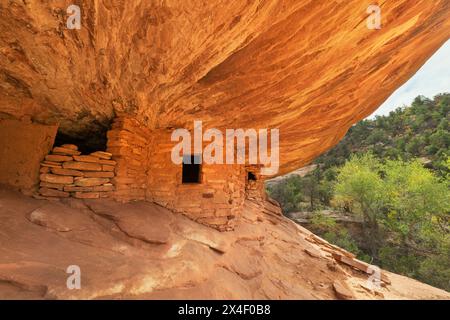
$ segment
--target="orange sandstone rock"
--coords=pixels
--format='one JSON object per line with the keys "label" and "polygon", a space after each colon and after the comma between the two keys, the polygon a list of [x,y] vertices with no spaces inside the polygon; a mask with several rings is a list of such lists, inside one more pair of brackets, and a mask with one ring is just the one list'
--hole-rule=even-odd
{"label": "orange sandstone rock", "polygon": [[74,184],[77,186],[83,187],[98,186],[109,182],[111,180],[108,178],[75,178]]}
{"label": "orange sandstone rock", "polygon": [[70,169],[58,168],[52,168],[50,169],[53,174],[71,176],[78,177],[82,177],[85,175],[82,171]]}
{"label": "orange sandstone rock", "polygon": [[98,163],[100,160],[100,158],[88,155],[78,155],[80,156],[75,156],[72,158],[76,161],[85,162],[94,163]]}
{"label": "orange sandstone rock", "polygon": [[73,177],[69,176],[63,176],[52,174],[47,174],[49,173],[45,174],[41,174],[40,176],[40,180],[46,182],[62,184],[72,184],[74,180]]}
{"label": "orange sandstone rock", "polygon": [[354,299],[354,295],[353,293],[345,283],[341,281],[334,281],[333,284],[333,288],[336,294],[336,296],[340,299],[347,300]]}
{"label": "orange sandstone rock", "polygon": [[54,189],[47,188],[43,187],[42,186],[39,190],[39,192],[42,196],[53,197],[62,197],[60,198],[69,197],[70,195],[70,194],[66,192]]}
{"label": "orange sandstone rock", "polygon": [[91,171],[102,171],[102,165],[97,163],[92,163],[73,161],[68,161],[70,162],[65,162],[62,164],[63,168],[68,169],[72,169],[79,170],[84,171],[82,170]]}
{"label": "orange sandstone rock", "polygon": [[100,198],[100,193],[98,192],[75,192],[74,196],[75,198],[84,199],[96,199]]}
{"label": "orange sandstone rock", "polygon": [[107,160],[111,159],[112,155],[112,153],[101,151],[97,151],[90,154],[90,155],[95,157],[99,157],[98,158]]}
{"label": "orange sandstone rock", "polygon": [[[366,0],[330,1],[300,1],[296,0],[248,2],[244,1],[211,0],[201,6],[195,1],[179,1],[176,5],[142,0],[137,7],[133,1],[117,1],[117,6],[84,1],[82,11],[90,23],[83,23],[81,31],[64,33],[64,37],[45,31],[51,26],[65,25],[66,16],[48,13],[67,10],[64,4],[51,5],[47,2],[30,3],[21,1],[1,3],[2,20],[0,45],[4,58],[0,60],[0,70],[4,70],[4,79],[14,79],[16,85],[4,85],[0,97],[0,112],[18,117],[25,115],[45,124],[60,123],[59,131],[68,135],[88,138],[94,129],[106,127],[117,113],[131,115],[146,125],[148,129],[190,127],[195,119],[203,120],[205,127],[225,128],[280,128],[280,175],[303,166],[338,142],[352,125],[372,113],[391,94],[417,71],[442,44],[450,38],[450,8],[447,0],[425,1],[406,0],[388,1],[382,5],[383,26],[379,31],[366,28],[367,8],[373,1]],[[124,127],[133,134],[139,132],[130,119],[116,126]],[[155,19],[141,19],[142,12],[153,12]],[[126,25],[110,21],[122,21],[125,16]],[[134,140],[125,140],[130,146]]]}
{"label": "orange sandstone rock", "polygon": [[46,161],[57,162],[59,162],[70,161],[74,159],[70,156],[68,156],[53,154],[49,154],[51,155],[47,155],[45,158]]}
{"label": "orange sandstone rock", "polygon": [[52,152],[54,153],[52,154],[63,155],[70,155],[68,156],[76,155],[80,155],[81,153],[81,152],[68,148],[59,147],[55,147]]}
{"label": "orange sandstone rock", "polygon": [[62,148],[75,150],[76,151],[78,150],[78,146],[77,146],[73,144],[62,144],[60,147]]}
{"label": "orange sandstone rock", "polygon": [[88,178],[89,177],[109,178],[113,178],[114,176],[114,172],[110,172],[100,171],[99,172],[93,171],[87,171],[83,173],[84,177]]}

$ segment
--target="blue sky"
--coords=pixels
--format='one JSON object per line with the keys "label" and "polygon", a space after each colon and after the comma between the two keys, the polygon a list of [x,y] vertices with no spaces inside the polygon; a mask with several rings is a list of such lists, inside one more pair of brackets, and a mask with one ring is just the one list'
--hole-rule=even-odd
{"label": "blue sky", "polygon": [[376,115],[385,115],[398,107],[405,105],[410,105],[416,96],[423,95],[430,98],[439,93],[450,92],[450,39],[423,65],[411,79],[391,95],[370,117],[371,118]]}

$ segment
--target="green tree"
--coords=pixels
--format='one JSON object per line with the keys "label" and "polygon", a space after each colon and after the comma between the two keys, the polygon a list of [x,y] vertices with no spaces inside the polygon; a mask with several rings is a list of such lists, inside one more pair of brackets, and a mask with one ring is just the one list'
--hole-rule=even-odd
{"label": "green tree", "polygon": [[284,212],[292,212],[298,210],[299,203],[303,200],[303,196],[302,189],[303,188],[302,181],[300,177],[296,175],[293,175],[288,178],[280,182],[273,185],[267,187],[267,191],[270,196],[278,201],[283,209]]}
{"label": "green tree", "polygon": [[382,164],[371,154],[367,154],[360,156],[353,156],[339,171],[335,188],[335,203],[350,206],[353,213],[360,215],[363,219],[363,225],[365,240],[368,245],[372,257],[377,261],[378,255],[378,251],[381,245],[380,218],[384,213],[384,209],[386,205],[386,194],[383,181],[379,173]]}

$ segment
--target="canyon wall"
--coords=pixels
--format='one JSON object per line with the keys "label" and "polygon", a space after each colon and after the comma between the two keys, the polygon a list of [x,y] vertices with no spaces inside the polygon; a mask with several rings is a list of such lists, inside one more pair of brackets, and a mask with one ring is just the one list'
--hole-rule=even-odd
{"label": "canyon wall", "polygon": [[37,188],[39,181],[39,174],[40,163],[52,148],[57,129],[57,126],[49,126],[34,124],[28,121],[20,121],[8,119],[0,120],[0,183],[8,185],[20,190],[26,194],[32,194]]}
{"label": "canyon wall", "polygon": [[197,1],[177,1],[173,2],[109,0],[78,1],[81,11],[81,29],[67,29],[67,8],[73,1],[0,1],[0,113],[19,118],[25,116],[44,124],[59,124],[62,133],[75,137],[88,137],[106,128],[117,112],[123,112],[137,119],[152,130],[187,126],[194,120],[203,120],[208,127],[227,128],[280,128],[280,175],[303,166],[338,142],[352,124],[370,114],[396,89],[414,74],[424,63],[450,36],[450,2],[446,0],[409,0],[387,1],[380,3],[382,28],[376,31],[366,28],[367,9],[373,0],[326,1],[308,0],[207,1],[201,4]]}
{"label": "canyon wall", "polygon": [[18,125],[1,121],[2,143],[1,181],[29,192],[38,181],[39,161],[49,152],[57,125],[60,134],[78,141],[95,140],[108,131],[107,149],[116,162],[113,197],[118,201],[148,200],[185,214],[197,221],[223,229],[230,228],[246,197],[257,201],[265,201],[262,176],[253,168],[243,165],[202,164],[198,183],[183,183],[183,165],[175,165],[170,158],[170,133],[177,128],[191,128],[195,120],[201,120],[205,128],[229,129],[246,128],[280,130],[280,175],[302,166],[337,143],[352,124],[370,114],[396,89],[408,79],[450,36],[450,2],[446,0],[401,0],[380,2],[382,27],[371,31],[366,25],[370,0],[327,1],[309,0],[230,1],[216,0],[199,5],[198,1],[158,2],[154,1],[95,0],[76,3],[80,9],[80,29],[67,28],[69,1],[46,2],[36,1],[0,1],[0,117],[10,119],[31,119],[34,124]]}

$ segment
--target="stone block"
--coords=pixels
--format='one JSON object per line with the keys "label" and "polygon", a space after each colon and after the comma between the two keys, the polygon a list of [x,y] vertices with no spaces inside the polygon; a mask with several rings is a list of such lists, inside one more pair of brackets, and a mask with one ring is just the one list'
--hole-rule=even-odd
{"label": "stone block", "polygon": [[99,186],[106,183],[110,182],[110,179],[108,178],[86,178],[82,177],[84,178],[75,178],[74,184],[77,186],[86,187],[95,186]]}
{"label": "stone block", "polygon": [[59,147],[61,147],[67,149],[71,149],[77,151],[78,149],[79,148],[75,145],[73,144],[64,144]]}
{"label": "stone block", "polygon": [[96,171],[87,171],[83,173],[84,175],[84,177],[90,177],[107,178],[113,178],[114,176],[114,172]]}
{"label": "stone block", "polygon": [[55,162],[62,162],[69,161],[73,160],[72,156],[59,155],[53,154],[49,154],[51,155],[47,155],[45,158],[46,161]]}
{"label": "stone block", "polygon": [[82,171],[70,169],[58,168],[52,168],[50,169],[53,174],[60,175],[70,176],[79,177],[83,177],[84,175],[84,173]]}
{"label": "stone block", "polygon": [[77,156],[73,156],[73,159],[76,161],[82,162],[95,163],[99,163],[100,159],[100,158],[89,155],[81,155]]}
{"label": "stone block", "polygon": [[68,161],[70,162],[65,162],[62,164],[63,168],[68,169],[82,170],[89,171],[102,171],[102,165],[97,163],[92,163],[73,161]]}
{"label": "stone block", "polygon": [[74,195],[75,198],[82,199],[96,199],[100,198],[100,193],[98,192],[75,192]]}
{"label": "stone block", "polygon": [[40,183],[40,187],[46,188],[55,189],[62,191],[63,191],[64,186],[67,186],[64,184],[53,183],[42,181]]}
{"label": "stone block", "polygon": [[61,197],[66,198],[64,197],[68,197],[71,195],[67,192],[61,191],[59,190],[42,187],[39,189],[39,193],[43,196],[52,197]]}
{"label": "stone block", "polygon": [[99,157],[98,158],[107,160],[111,159],[112,155],[112,153],[108,152],[101,151],[97,151],[90,154],[90,155],[95,157]]}
{"label": "stone block", "polygon": [[47,173],[48,174],[41,174],[40,176],[40,180],[46,182],[62,184],[72,184],[73,182],[73,177],[69,176],[63,176],[51,174]]}
{"label": "stone block", "polygon": [[101,171],[110,171],[110,172],[114,171],[114,166],[108,165],[101,165],[102,167]]}
{"label": "stone block", "polygon": [[61,168],[61,164],[54,164],[46,162],[41,162],[41,164],[39,164],[43,167],[54,168]]}
{"label": "stone block", "polygon": [[52,152],[53,154],[64,155],[72,156],[75,155],[80,155],[81,153],[82,152],[68,148],[58,147],[54,147]]}
{"label": "stone block", "polygon": [[50,171],[50,167],[42,167],[44,166],[41,167],[39,172],[42,173],[49,173]]}

